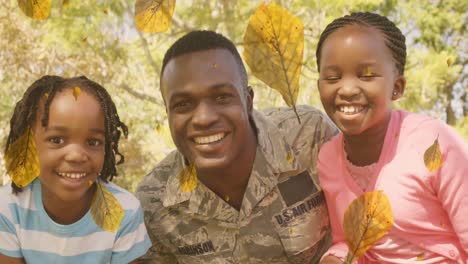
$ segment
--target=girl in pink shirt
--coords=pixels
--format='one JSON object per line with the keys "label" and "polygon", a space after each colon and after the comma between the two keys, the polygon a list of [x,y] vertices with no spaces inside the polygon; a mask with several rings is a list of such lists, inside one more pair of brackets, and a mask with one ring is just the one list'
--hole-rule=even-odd
{"label": "girl in pink shirt", "polygon": [[[358,263],[468,263],[468,144],[448,126],[437,120],[424,116],[403,111],[392,110],[391,103],[403,95],[405,88],[404,68],[406,59],[405,38],[397,27],[385,17],[370,13],[355,13],[338,19],[327,26],[320,38],[316,54],[320,77],[318,83],[321,100],[326,112],[342,132],[323,145],[319,154],[318,167],[321,185],[326,196],[332,226],[333,244],[320,263],[342,263],[348,251],[342,227],[344,212],[354,199],[368,191],[381,190],[389,197],[394,218],[394,224],[387,234],[375,244],[359,259]],[[442,158],[442,166],[429,170],[424,161],[424,152],[437,142]]]}

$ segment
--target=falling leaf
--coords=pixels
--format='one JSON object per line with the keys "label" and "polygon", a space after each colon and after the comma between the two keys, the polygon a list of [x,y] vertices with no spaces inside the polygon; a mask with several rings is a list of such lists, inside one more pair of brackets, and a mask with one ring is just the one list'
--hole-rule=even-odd
{"label": "falling leaf", "polygon": [[417,255],[417,261],[422,261],[424,258],[424,253],[421,253]]}
{"label": "falling leaf", "polygon": [[370,68],[371,67],[366,67],[366,69],[364,73],[364,77],[365,75],[367,77],[372,76],[372,72]]}
{"label": "falling leaf", "polygon": [[454,62],[454,57],[453,56],[449,56],[447,59],[447,64],[449,68]]}
{"label": "falling leaf", "polygon": [[76,101],[81,93],[81,89],[77,86],[73,88],[73,92],[72,92],[75,99],[75,101]]}
{"label": "falling leaf", "polygon": [[98,180],[96,183],[97,187],[91,206],[91,216],[96,224],[104,230],[114,233],[118,230],[124,216],[124,211],[122,207],[118,201],[112,193],[107,189],[105,185]]}
{"label": "falling leaf", "polygon": [[296,17],[280,6],[274,3],[269,4],[263,3],[257,9],[255,13],[250,19],[249,23],[244,36],[244,50],[243,57],[255,76],[272,88],[280,92],[288,106],[293,107],[298,117],[295,106],[299,90],[299,79],[301,72],[303,56],[304,40],[304,30],[302,22]]}
{"label": "falling leaf", "polygon": [[48,99],[49,94],[48,93],[44,93],[43,95],[44,99]]}
{"label": "falling leaf", "polygon": [[38,155],[36,147],[33,137],[32,129],[28,128],[19,138],[10,145],[7,152],[4,157],[6,166],[7,172],[10,176],[12,180],[18,187],[22,187],[26,186],[34,180],[40,173],[40,168]]}
{"label": "falling leaf", "polygon": [[108,10],[109,9],[105,8],[102,10],[105,15],[109,14],[108,13]]}
{"label": "falling leaf", "polygon": [[228,202],[230,201],[230,198],[227,194],[225,197],[225,201]]}
{"label": "falling leaf", "polygon": [[176,0],[136,0],[135,5],[135,22],[138,30],[142,32],[147,33],[163,32],[167,31],[170,25],[175,8]]}
{"label": "falling leaf", "polygon": [[433,144],[425,151],[424,156],[424,162],[427,169],[431,172],[433,172],[439,169],[442,165],[442,156],[439,143],[438,144],[438,139],[436,138]]}
{"label": "falling leaf", "polygon": [[70,2],[70,0],[62,0],[62,6],[65,8],[69,6]]}
{"label": "falling leaf", "polygon": [[349,250],[348,256],[346,258],[346,263],[351,263],[356,259],[363,255],[373,244],[386,234],[388,230],[392,227],[394,221],[391,206],[387,196],[381,191],[375,191],[371,192],[367,192],[355,199],[348,207],[345,212],[343,223],[343,228]]}
{"label": "falling leaf", "polygon": [[88,180],[88,186],[91,186],[94,182],[90,180]]}
{"label": "falling leaf", "polygon": [[294,157],[289,151],[287,155],[287,160],[288,164],[292,164],[292,163],[294,159]]}
{"label": "falling leaf", "polygon": [[18,0],[18,5],[25,15],[36,20],[43,20],[48,18],[50,13],[51,5],[51,0]]}
{"label": "falling leaf", "polygon": [[87,41],[87,37],[85,37],[81,40],[83,44],[84,42],[86,45]]}
{"label": "falling leaf", "polygon": [[188,166],[184,167],[184,169],[180,172],[179,177],[179,181],[180,187],[183,192],[190,192],[197,187],[198,183],[198,182],[195,165],[191,164]]}

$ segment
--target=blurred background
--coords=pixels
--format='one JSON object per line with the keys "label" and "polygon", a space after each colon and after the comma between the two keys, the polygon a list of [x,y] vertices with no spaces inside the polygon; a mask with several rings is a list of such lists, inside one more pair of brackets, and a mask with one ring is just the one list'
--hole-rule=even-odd
{"label": "blurred background", "polygon": [[[51,16],[45,21],[31,20],[20,11],[17,0],[0,0],[0,178],[6,180],[3,156],[11,116],[15,105],[29,85],[42,76],[48,74],[70,77],[84,75],[107,88],[116,104],[121,118],[129,127],[130,134],[128,140],[122,140],[121,150],[127,161],[119,167],[119,176],[113,181],[133,192],[140,180],[167,154],[174,148],[167,124],[165,109],[159,90],[160,67],[165,51],[177,38],[194,29],[207,29],[214,30],[230,38],[238,47],[241,54],[243,50],[243,37],[249,19],[263,0],[177,0],[171,27],[164,33],[148,34],[137,32],[134,22],[134,0],[52,0]],[[316,86],[317,78],[315,50],[320,33],[333,19],[355,11],[372,11],[388,16],[403,32],[407,38],[408,58],[405,73],[407,80],[407,86],[404,97],[394,107],[426,114],[443,120],[456,129],[468,141],[468,41],[466,35],[466,27],[468,20],[468,6],[465,0],[410,0],[405,1],[387,0],[278,0],[272,1],[284,7],[302,20],[305,28],[304,65],[300,81],[301,86],[297,104],[309,104],[322,109]],[[255,92],[255,105],[257,109],[275,106],[285,106],[280,94],[250,75],[248,80]],[[448,60],[453,62],[449,67]]]}

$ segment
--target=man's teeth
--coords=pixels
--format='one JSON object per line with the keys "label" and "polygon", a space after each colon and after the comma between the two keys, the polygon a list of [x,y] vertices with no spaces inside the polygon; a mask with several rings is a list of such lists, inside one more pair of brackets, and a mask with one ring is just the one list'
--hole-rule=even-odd
{"label": "man's teeth", "polygon": [[220,140],[225,137],[224,133],[219,133],[214,135],[203,137],[195,137],[194,140],[197,144],[207,144],[215,142]]}
{"label": "man's teeth", "polygon": [[347,113],[352,114],[357,113],[363,110],[364,107],[362,106],[340,106],[339,109],[340,112],[343,112],[349,114]]}
{"label": "man's teeth", "polygon": [[86,176],[86,173],[61,173],[59,172],[58,174],[63,177],[71,178],[76,179],[82,178]]}

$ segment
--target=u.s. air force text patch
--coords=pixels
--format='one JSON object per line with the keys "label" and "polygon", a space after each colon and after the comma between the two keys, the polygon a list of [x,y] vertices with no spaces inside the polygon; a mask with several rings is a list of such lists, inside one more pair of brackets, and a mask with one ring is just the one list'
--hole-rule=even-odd
{"label": "u.s. air force text patch", "polygon": [[305,171],[295,176],[291,177],[284,182],[278,184],[278,188],[282,198],[287,207],[278,214],[274,215],[275,222],[279,226],[286,227],[288,223],[318,207],[325,204],[325,198],[323,192],[319,191],[307,171]]}

